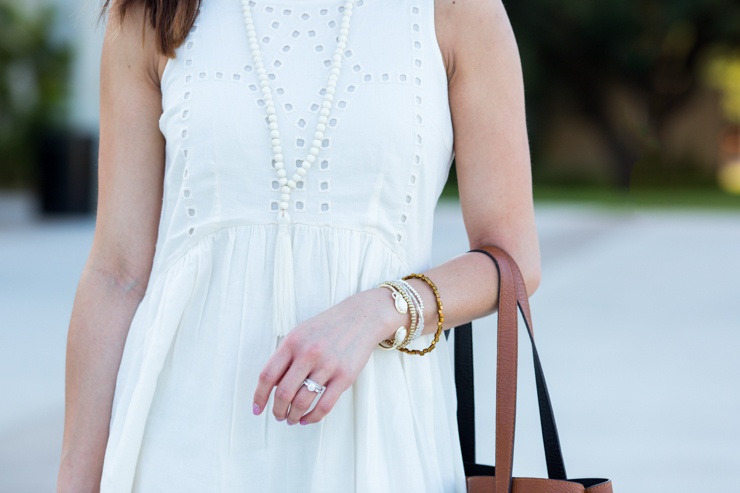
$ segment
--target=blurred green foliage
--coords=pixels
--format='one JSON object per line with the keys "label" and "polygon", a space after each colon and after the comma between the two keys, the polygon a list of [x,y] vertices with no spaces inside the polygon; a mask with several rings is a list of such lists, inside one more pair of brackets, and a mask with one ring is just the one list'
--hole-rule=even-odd
{"label": "blurred green foliage", "polygon": [[[699,73],[708,51],[716,46],[740,46],[740,2],[732,0],[529,0],[504,2],[518,42],[523,65],[529,127],[532,146],[535,179],[547,181],[547,177],[538,173],[538,165],[548,158],[542,152],[543,137],[553,116],[565,108],[572,109],[587,117],[605,139],[615,159],[614,183],[625,187],[636,181],[656,184],[713,181],[714,177],[705,177],[693,163],[668,162],[661,148],[660,134],[664,124],[687,100],[701,77]],[[609,107],[609,92],[616,84],[630,89],[644,103],[647,119],[630,127],[614,118],[614,109]],[[632,177],[637,162],[638,177]]]}
{"label": "blurred green foliage", "polygon": [[52,38],[54,23],[54,9],[42,8],[32,13],[17,1],[9,0],[0,0],[0,187],[7,188],[29,187],[35,181],[35,148],[41,134],[64,126],[69,85],[69,73],[72,52],[69,46]]}

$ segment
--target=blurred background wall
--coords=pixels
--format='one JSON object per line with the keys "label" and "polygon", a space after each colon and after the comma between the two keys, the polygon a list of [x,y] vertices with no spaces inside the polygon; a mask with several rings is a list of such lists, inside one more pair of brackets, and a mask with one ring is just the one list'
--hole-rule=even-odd
{"label": "blurred background wall", "polygon": [[27,208],[46,213],[87,213],[94,210],[99,113],[99,71],[104,25],[98,22],[96,1],[72,0],[0,0],[0,191],[10,192]]}

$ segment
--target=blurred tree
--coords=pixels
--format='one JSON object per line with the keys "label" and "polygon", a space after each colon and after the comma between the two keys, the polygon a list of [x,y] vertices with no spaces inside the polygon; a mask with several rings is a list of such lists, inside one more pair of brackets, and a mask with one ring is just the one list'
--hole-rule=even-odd
{"label": "blurred tree", "polygon": [[65,120],[71,50],[68,45],[60,43],[52,38],[54,11],[50,8],[45,8],[31,15],[15,0],[0,0],[0,187],[28,187],[34,183],[36,146],[41,135],[64,125]]}
{"label": "blurred tree", "polygon": [[[731,0],[529,0],[525,2],[506,2],[507,10],[519,43],[524,71],[528,117],[536,164],[543,133],[551,117],[565,104],[587,117],[605,139],[615,159],[614,175],[621,186],[629,186],[635,162],[647,160],[666,171],[667,164],[660,152],[660,136],[663,125],[687,100],[698,81],[696,76],[706,48],[718,44],[740,44],[740,1]],[[624,108],[615,108],[614,87],[624,89],[644,107],[646,118],[626,118],[619,114]]]}

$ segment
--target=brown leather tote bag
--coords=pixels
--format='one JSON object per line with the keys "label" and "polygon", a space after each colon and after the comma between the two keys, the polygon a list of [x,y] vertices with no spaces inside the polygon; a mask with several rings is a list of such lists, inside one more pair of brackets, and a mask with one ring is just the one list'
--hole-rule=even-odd
{"label": "brown leather tote bag", "polygon": [[[473,375],[472,323],[455,328],[455,375],[458,404],[458,427],[469,493],[612,493],[612,481],[597,478],[567,479],[551,403],[534,340],[528,298],[522,276],[514,260],[504,251],[496,247],[486,246],[469,252],[480,252],[490,257],[498,269],[500,281],[499,291],[496,393],[495,467],[475,464],[475,425]],[[512,468],[516,407],[517,373],[517,308],[522,312],[532,346],[541,425],[549,479],[531,478],[512,478]]]}

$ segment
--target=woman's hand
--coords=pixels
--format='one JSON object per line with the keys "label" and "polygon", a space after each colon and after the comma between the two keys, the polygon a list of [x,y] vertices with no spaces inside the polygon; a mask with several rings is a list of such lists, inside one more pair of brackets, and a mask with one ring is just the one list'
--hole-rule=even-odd
{"label": "woman's hand", "polygon": [[[303,425],[320,421],[334,406],[342,393],[352,385],[367,362],[374,348],[383,340],[391,338],[399,326],[408,324],[408,315],[400,315],[395,310],[390,291],[383,288],[374,288],[351,296],[334,306],[296,326],[284,339],[260,373],[258,385],[254,397],[254,414],[262,414],[272,390],[276,385],[273,413],[278,422],[287,419],[289,426],[299,422]],[[326,388],[315,408],[304,416],[317,395],[302,384],[307,377]]]}

